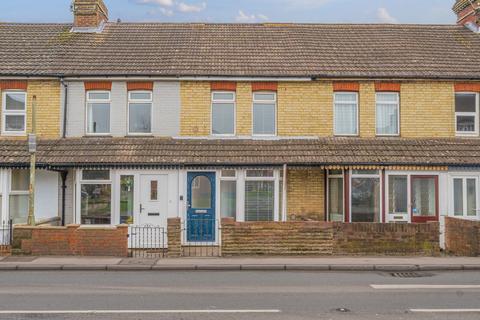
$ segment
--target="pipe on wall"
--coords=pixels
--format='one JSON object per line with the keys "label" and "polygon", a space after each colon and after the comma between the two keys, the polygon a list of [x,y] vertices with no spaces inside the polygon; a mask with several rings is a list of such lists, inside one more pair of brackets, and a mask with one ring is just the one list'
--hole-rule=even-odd
{"label": "pipe on wall", "polygon": [[62,199],[61,216],[62,214],[61,221],[61,225],[64,226],[65,226],[66,208],[66,187],[67,189],[66,182],[68,174],[68,171],[61,171],[61,176],[62,184],[61,188],[62,190]]}
{"label": "pipe on wall", "polygon": [[66,138],[67,120],[68,100],[68,85],[65,81],[64,78],[61,78],[61,84],[63,85],[64,89],[64,95],[63,114],[63,123],[62,134],[62,138]]}

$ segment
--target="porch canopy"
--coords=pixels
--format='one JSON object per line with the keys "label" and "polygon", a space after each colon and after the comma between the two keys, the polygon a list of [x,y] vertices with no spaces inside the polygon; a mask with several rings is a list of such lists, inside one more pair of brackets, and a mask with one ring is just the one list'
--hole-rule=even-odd
{"label": "porch canopy", "polygon": [[[70,168],[139,168],[182,167],[277,166],[322,167],[328,169],[341,168],[362,169],[366,168],[405,169],[418,169],[446,170],[450,167],[480,167],[480,139],[414,139],[392,138],[343,138],[275,139],[264,140],[248,139],[230,139],[144,138],[92,138],[73,138],[39,141],[37,155],[37,167],[51,170],[64,170]],[[20,168],[29,166],[29,154],[26,140],[0,140],[0,167],[13,167]]]}

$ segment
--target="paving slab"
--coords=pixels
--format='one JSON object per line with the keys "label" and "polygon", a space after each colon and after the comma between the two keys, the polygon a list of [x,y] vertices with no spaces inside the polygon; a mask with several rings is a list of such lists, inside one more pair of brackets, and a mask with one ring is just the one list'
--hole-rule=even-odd
{"label": "paving slab", "polygon": [[119,264],[122,260],[122,258],[108,257],[79,257],[74,256],[70,257],[39,257],[32,261],[32,264],[42,264],[46,265],[50,264],[71,265],[110,265]]}
{"label": "paving slab", "polygon": [[151,259],[133,258],[125,258],[120,261],[119,265],[146,265],[151,266],[155,264],[156,264],[158,259]]}

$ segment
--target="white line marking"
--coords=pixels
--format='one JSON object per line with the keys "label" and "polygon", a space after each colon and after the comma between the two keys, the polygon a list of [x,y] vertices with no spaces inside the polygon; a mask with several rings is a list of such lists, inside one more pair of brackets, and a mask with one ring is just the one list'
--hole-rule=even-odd
{"label": "white line marking", "polygon": [[396,285],[398,284],[388,285],[381,285],[371,284],[370,286],[374,289],[380,290],[384,290],[407,289],[480,289],[480,285],[430,285],[412,284]]}
{"label": "white line marking", "polygon": [[201,313],[205,314],[212,313],[223,314],[232,313],[249,313],[253,314],[258,313],[281,313],[281,310],[275,309],[269,309],[261,310],[263,309],[253,310],[223,310],[219,309],[217,310],[214,309],[210,310],[50,310],[52,311],[44,310],[0,310],[0,314],[24,314],[29,315],[33,314],[40,315],[71,314],[190,314]]}
{"label": "white line marking", "polygon": [[480,313],[480,309],[410,309],[411,312],[418,313]]}

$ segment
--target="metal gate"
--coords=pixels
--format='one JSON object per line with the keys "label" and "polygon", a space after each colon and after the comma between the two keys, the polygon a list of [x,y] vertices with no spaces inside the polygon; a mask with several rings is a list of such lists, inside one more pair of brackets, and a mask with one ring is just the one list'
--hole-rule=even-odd
{"label": "metal gate", "polygon": [[182,236],[182,255],[185,257],[221,257],[221,247],[219,244],[221,237],[221,228],[218,220],[212,219],[190,219],[186,221],[183,221],[181,230]]}
{"label": "metal gate", "polygon": [[164,228],[159,226],[148,225],[137,226],[133,225],[129,227],[129,256],[136,258],[149,258],[153,259],[165,257],[166,253],[166,236]]}
{"label": "metal gate", "polygon": [[0,226],[0,256],[10,255],[11,251],[11,246],[13,234],[13,224],[12,220],[8,220],[10,221],[3,221],[1,225]]}

